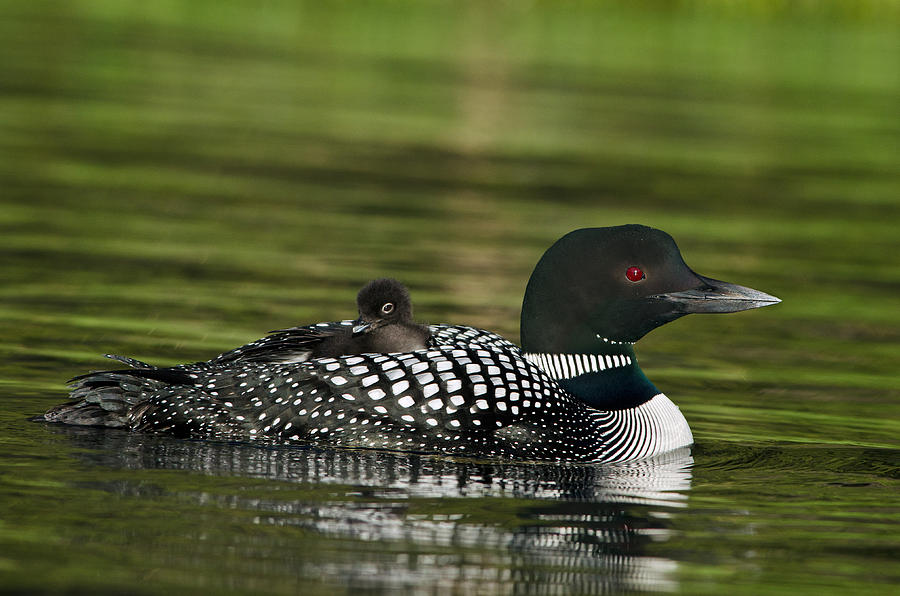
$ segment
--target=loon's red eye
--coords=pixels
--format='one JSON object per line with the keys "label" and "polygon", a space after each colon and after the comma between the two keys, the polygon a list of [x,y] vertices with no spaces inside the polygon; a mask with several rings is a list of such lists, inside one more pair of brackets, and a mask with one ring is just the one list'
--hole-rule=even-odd
{"label": "loon's red eye", "polygon": [[629,281],[634,282],[638,282],[646,277],[642,270],[638,267],[632,266],[627,269],[626,273],[626,277]]}

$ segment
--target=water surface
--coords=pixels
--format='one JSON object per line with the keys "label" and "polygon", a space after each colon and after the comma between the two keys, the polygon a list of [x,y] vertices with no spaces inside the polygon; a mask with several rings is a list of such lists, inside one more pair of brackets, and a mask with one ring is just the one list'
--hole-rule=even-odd
{"label": "water surface", "polygon": [[[98,1],[0,4],[0,441],[0,587],[12,592],[250,593],[569,594],[669,592],[689,594],[884,594],[900,581],[898,487],[900,208],[898,9],[893,2],[822,3],[789,8],[770,3],[605,4],[367,3],[363,6],[287,2],[134,4]],[[473,461],[379,452],[263,447],[34,424],[26,419],[65,399],[65,379],[106,365],[102,353],[121,353],[162,365],[201,360],[287,325],[352,317],[355,292],[372,276],[394,275],[410,285],[419,321],[475,324],[517,339],[519,305],[529,273],[544,249],[571,228],[641,222],[669,231],[697,272],[772,292],[785,301],[777,307],[725,316],[689,316],[651,333],[637,348],[643,369],[684,411],[698,444],[651,461],[610,467]]]}

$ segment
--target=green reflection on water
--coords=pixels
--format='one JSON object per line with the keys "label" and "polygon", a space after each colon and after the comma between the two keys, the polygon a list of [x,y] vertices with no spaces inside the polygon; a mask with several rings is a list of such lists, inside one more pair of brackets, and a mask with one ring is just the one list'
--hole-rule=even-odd
{"label": "green reflection on water", "polygon": [[[589,576],[578,564],[529,560],[543,575],[521,575],[528,566],[496,544],[364,540],[277,523],[236,497],[282,491],[275,502],[322,504],[360,501],[380,508],[388,497],[346,497],[313,484],[152,469],[117,470],[82,462],[69,440],[22,419],[60,401],[65,378],[104,365],[98,355],[112,351],[163,364],[203,359],[286,325],[352,316],[355,290],[374,275],[394,275],[408,283],[422,321],[468,323],[517,337],[519,304],[531,267],[553,239],[576,227],[641,222],[673,233],[691,266],[701,273],[764,289],[785,300],[776,308],[726,317],[686,318],[648,336],[638,350],[644,370],[685,411],[700,445],[687,510],[671,514],[665,538],[634,550],[656,573],[678,564],[656,588],[695,593],[879,593],[900,575],[887,553],[897,548],[896,465],[900,344],[898,225],[900,187],[896,2],[746,3],[442,3],[138,3],[88,2],[0,3],[0,392],[3,396],[0,468],[0,573],[7,587],[153,593],[205,589],[279,593],[342,590],[341,572],[364,560],[377,576],[447,567],[459,573],[421,584],[437,591],[467,588],[466,577],[489,575],[486,591],[506,593],[556,569]],[[461,532],[486,526],[521,527],[547,502],[497,498],[441,502],[413,498],[400,526],[414,529],[417,515],[472,516],[449,524]]]}

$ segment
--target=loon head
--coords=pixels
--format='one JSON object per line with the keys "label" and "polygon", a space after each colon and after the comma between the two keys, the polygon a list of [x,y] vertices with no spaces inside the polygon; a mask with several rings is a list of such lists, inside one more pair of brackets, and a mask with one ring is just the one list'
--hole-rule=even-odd
{"label": "loon head", "polygon": [[410,295],[406,287],[400,282],[391,278],[380,278],[371,281],[364,286],[357,295],[357,302],[359,317],[354,323],[353,330],[354,335],[369,332],[382,326],[397,323],[409,323],[412,319],[412,307]]}
{"label": "loon head", "polygon": [[582,353],[598,352],[602,343],[633,343],[656,327],[690,313],[714,313],[735,312],[779,303],[778,298],[753,289],[712,279],[695,273],[684,261],[673,238],[663,231],[640,225],[626,225],[613,227],[580,229],[563,236],[546,251],[534,269],[525,291],[521,319],[521,343],[525,352]]}

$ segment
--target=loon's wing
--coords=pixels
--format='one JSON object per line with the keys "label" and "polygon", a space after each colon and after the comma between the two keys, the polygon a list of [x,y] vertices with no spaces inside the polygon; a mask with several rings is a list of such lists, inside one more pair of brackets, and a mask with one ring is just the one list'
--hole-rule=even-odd
{"label": "loon's wing", "polygon": [[[340,321],[300,326],[273,331],[267,336],[222,354],[205,363],[196,363],[200,365],[223,366],[239,362],[272,363],[292,363],[304,362],[310,358],[313,350],[320,342],[337,334],[346,332],[355,322],[351,320]],[[498,334],[485,330],[463,325],[436,324],[427,326],[431,334],[426,343],[427,347],[449,346],[462,348],[481,347],[493,349],[507,349],[519,352],[518,346]]]}
{"label": "loon's wing", "polygon": [[472,347],[484,347],[494,349],[503,349],[521,351],[517,345],[496,333],[482,329],[463,325],[434,324],[429,326],[432,334],[432,340],[435,346],[451,346],[463,348]]}
{"label": "loon's wing", "polygon": [[313,443],[342,447],[386,449],[455,455],[548,459],[562,458],[591,461],[603,456],[602,422],[592,410],[563,392],[551,377],[513,351],[446,347],[435,350],[396,354],[369,354],[315,359],[299,364],[258,364],[245,362],[200,373],[191,387],[167,387],[153,394],[135,410],[131,428],[201,438]]}
{"label": "loon's wing", "polygon": [[[351,319],[337,322],[321,323],[276,330],[269,335],[260,339],[225,353],[209,361],[210,365],[221,366],[239,362],[276,363],[302,362],[309,359],[313,350],[318,343],[339,333],[343,333],[355,323]],[[518,346],[498,334],[485,330],[463,325],[434,324],[426,326],[431,334],[426,343],[427,347],[449,346],[462,348],[481,347],[493,349],[507,349],[519,352]]]}
{"label": "loon's wing", "polygon": [[309,359],[315,347],[321,342],[340,333],[344,333],[353,326],[353,321],[348,320],[295,327],[272,331],[267,336],[222,354],[203,364],[214,366],[223,366],[238,362],[302,362]]}
{"label": "loon's wing", "polygon": [[157,367],[136,359],[125,356],[110,354],[103,355],[107,358],[118,361],[136,369],[152,369]]}

